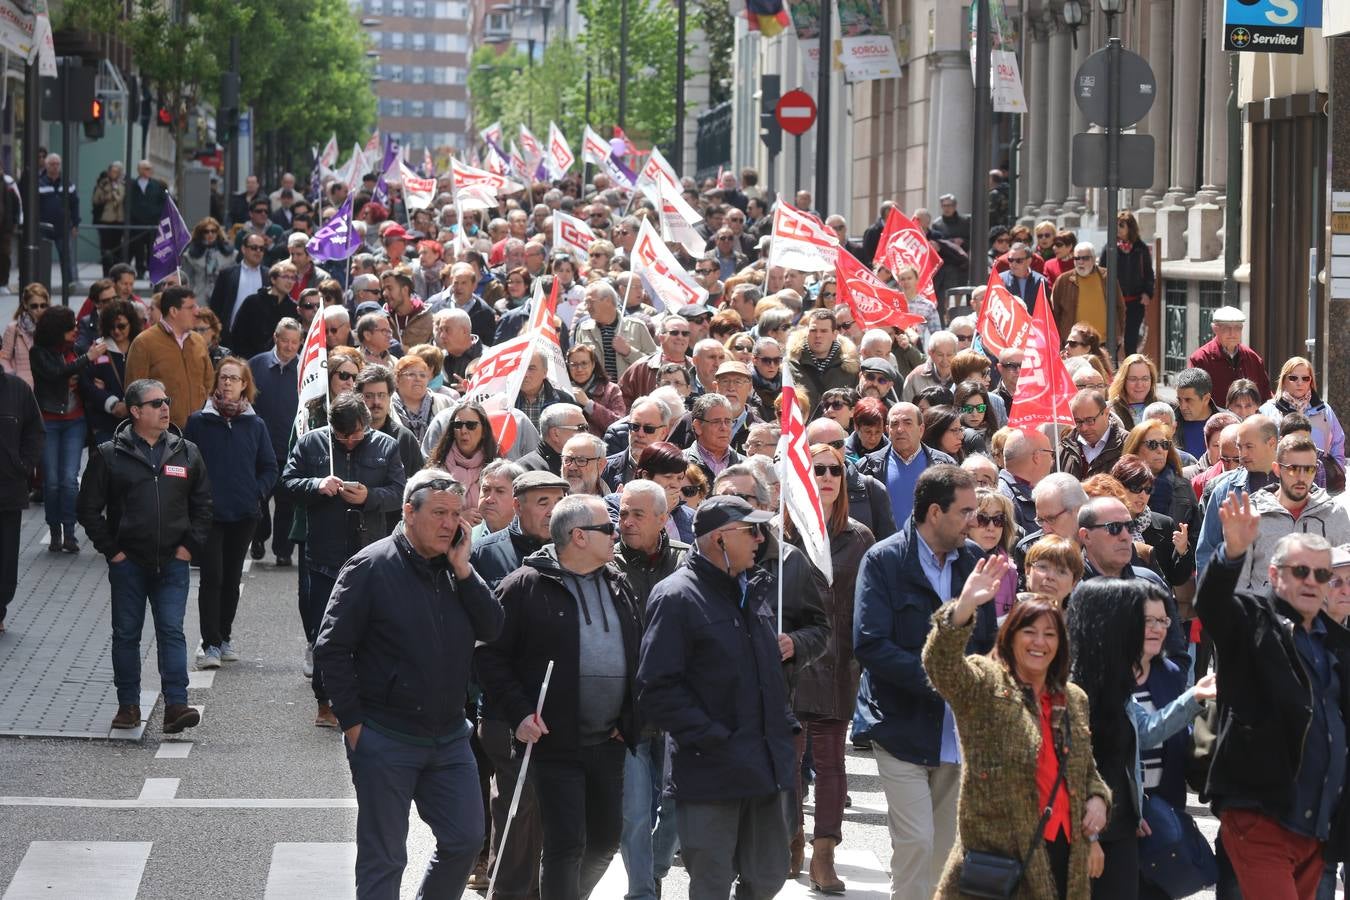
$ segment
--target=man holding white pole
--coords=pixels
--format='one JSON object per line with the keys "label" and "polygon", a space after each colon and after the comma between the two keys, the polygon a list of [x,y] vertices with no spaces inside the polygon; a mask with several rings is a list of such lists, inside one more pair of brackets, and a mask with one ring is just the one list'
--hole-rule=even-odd
{"label": "man holding white pole", "polygon": [[407,481],[403,494],[403,520],[391,535],[360,549],[339,572],[313,654],[341,727],[358,801],[356,880],[357,897],[398,899],[404,866],[410,805],[413,801],[436,837],[436,850],[425,873],[419,897],[460,897],[481,849],[484,823],[477,768],[469,742],[472,726],[464,719],[464,703],[475,642],[495,639],[503,625],[503,610],[469,562],[469,529],[460,519],[465,490],[445,471],[425,468]]}

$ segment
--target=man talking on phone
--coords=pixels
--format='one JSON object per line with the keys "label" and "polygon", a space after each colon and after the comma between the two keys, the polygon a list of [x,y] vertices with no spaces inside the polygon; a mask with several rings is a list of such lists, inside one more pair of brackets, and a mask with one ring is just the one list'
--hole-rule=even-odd
{"label": "man talking on phone", "polygon": [[358,802],[356,884],[358,898],[397,898],[406,861],[406,843],[411,802],[435,835],[436,847],[423,878],[419,898],[460,898],[481,849],[485,824],[477,768],[469,740],[472,728],[463,713],[474,643],[495,640],[501,631],[505,614],[483,579],[470,567],[468,529],[461,519],[466,490],[447,471],[424,468],[407,481],[402,494],[403,519],[392,534],[364,547],[340,568],[314,649],[316,671],[321,673],[341,728]]}

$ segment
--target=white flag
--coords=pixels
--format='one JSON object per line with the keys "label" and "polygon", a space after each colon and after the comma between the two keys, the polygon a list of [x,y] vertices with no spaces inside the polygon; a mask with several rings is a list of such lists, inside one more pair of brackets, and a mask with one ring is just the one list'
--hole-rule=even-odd
{"label": "white flag", "polygon": [[336,164],[340,152],[335,132],[334,132],[325,146],[319,159],[320,165],[325,168],[332,169]]}
{"label": "white flag", "polygon": [[769,266],[779,266],[800,271],[834,271],[839,244],[837,236],[812,216],[802,212],[780,200],[775,207],[772,230],[772,238],[767,262]]}
{"label": "white flag", "polygon": [[582,155],[584,160],[595,165],[606,165],[612,151],[609,143],[602,138],[587,124],[584,128],[582,143]]}
{"label": "white flag", "polygon": [[550,120],[549,129],[548,161],[555,179],[563,179],[567,173],[575,162],[575,158],[564,135],[555,123]]}
{"label": "white flag", "polygon": [[702,217],[685,201],[681,193],[663,180],[659,182],[662,237],[665,241],[681,244],[690,255],[697,259],[707,250],[707,240],[696,230],[696,225],[702,221]]}
{"label": "white flag", "polygon": [[420,178],[401,161],[399,167],[400,171],[399,178],[402,187],[405,204],[409,211],[420,209],[430,209],[433,203],[436,189],[436,178]]}
{"label": "white flag", "polygon": [[682,193],[683,187],[677,174],[657,148],[653,145],[648,159],[638,174],[636,188],[644,193],[655,206],[659,207],[661,202],[660,185],[663,181],[677,193]]}
{"label": "white flag", "polygon": [[473,185],[484,185],[490,188],[496,195],[517,193],[525,191],[525,186],[506,177],[504,173],[497,173],[473,167],[452,157],[451,162],[451,173],[456,190]]}
{"label": "white flag", "polygon": [[589,260],[589,246],[597,237],[585,221],[558,210],[553,213],[553,252],[570,252],[578,264],[586,264]]}
{"label": "white flag", "polygon": [[522,123],[519,127],[520,147],[528,164],[532,167],[536,167],[545,154],[542,145],[527,126]]}
{"label": "white flag", "polygon": [[829,582],[833,577],[828,530],[818,489],[814,479],[812,459],[806,435],[805,422],[797,401],[797,394],[789,366],[782,369],[781,423],[782,433],[777,451],[782,505],[790,515],[807,556]]}
{"label": "white flag", "polygon": [[303,420],[305,406],[308,401],[316,397],[325,396],[328,389],[326,335],[324,315],[315,315],[302,348],[298,370],[299,409]]}
{"label": "white flag", "polygon": [[631,256],[631,270],[641,277],[650,294],[665,308],[674,311],[687,304],[705,304],[709,293],[697,283],[689,272],[683,269],[647,219],[643,219]]}

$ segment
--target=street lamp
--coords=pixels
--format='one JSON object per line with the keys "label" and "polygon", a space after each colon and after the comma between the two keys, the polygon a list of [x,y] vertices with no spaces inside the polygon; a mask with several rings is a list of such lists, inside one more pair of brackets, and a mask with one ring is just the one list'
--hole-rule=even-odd
{"label": "street lamp", "polygon": [[1080,0],[1065,0],[1062,10],[1062,14],[1065,24],[1070,28],[1072,46],[1075,51],[1077,50],[1077,33],[1084,20],[1084,12]]}

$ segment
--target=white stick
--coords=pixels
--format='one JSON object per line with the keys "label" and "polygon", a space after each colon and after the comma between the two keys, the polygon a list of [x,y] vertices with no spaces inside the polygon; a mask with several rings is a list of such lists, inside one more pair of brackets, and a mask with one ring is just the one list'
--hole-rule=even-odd
{"label": "white stick", "polygon": [[779,515],[778,591],[777,608],[778,634],[784,634],[783,603],[783,570],[785,551],[785,492],[782,482],[782,476],[788,467],[784,464],[779,474],[780,478],[779,486],[780,490]]}
{"label": "white stick", "polygon": [[[495,883],[502,857],[503,850],[509,835],[511,825],[517,813],[532,751],[536,742],[529,742],[526,747],[510,805],[507,820],[503,827],[501,836],[494,859],[486,900],[493,900]],[[551,659],[547,665],[536,708],[536,719],[541,714],[548,688],[554,663]]]}

